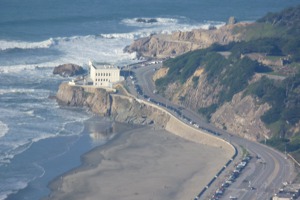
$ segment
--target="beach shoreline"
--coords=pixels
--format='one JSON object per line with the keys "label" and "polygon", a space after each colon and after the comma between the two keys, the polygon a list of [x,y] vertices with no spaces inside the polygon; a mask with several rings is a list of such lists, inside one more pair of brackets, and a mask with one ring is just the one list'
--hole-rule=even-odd
{"label": "beach shoreline", "polygon": [[85,154],[81,158],[82,162],[81,166],[70,171],[57,178],[50,185],[52,192],[48,197],[42,198],[47,200],[70,199],[157,199],[192,199],[209,181],[224,164],[228,159],[230,155],[220,149],[206,145],[186,140],[162,129],[156,129],[150,126],[143,126],[120,133],[113,139],[102,146],[96,148]]}

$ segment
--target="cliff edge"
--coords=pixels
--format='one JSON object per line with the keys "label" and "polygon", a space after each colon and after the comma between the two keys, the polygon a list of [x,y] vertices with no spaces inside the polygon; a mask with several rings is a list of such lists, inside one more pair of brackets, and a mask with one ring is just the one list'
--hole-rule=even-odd
{"label": "cliff edge", "polygon": [[86,87],[72,86],[67,83],[62,83],[59,88],[56,97],[59,103],[71,106],[87,107],[93,112],[102,116],[110,117],[116,121],[134,124],[143,124],[141,125],[153,124],[159,127],[164,127],[167,123],[170,117],[165,113],[153,108],[150,106],[139,102],[135,99],[130,97],[115,94],[107,92],[105,89]]}
{"label": "cliff edge", "polygon": [[238,27],[242,27],[246,25],[246,23],[239,23],[235,24],[229,24],[222,27],[218,29],[208,29],[210,30],[202,29],[197,29],[190,31],[183,32],[179,31],[171,34],[158,34],[152,35],[148,37],[142,38],[135,41],[129,46],[125,48],[125,51],[132,53],[132,52],[136,52],[138,56],[157,58],[161,59],[163,58],[174,57],[193,50],[206,48],[213,44],[213,43],[226,44],[233,41],[240,41],[243,37],[240,33],[233,31]]}

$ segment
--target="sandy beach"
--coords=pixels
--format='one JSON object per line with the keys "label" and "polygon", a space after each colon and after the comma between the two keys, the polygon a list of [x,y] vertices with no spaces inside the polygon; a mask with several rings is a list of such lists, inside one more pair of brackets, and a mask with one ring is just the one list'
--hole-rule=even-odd
{"label": "sandy beach", "polygon": [[53,191],[48,199],[54,200],[81,199],[93,200],[99,199],[103,200],[114,199],[132,200],[161,199],[193,199],[199,192],[211,179],[229,158],[228,152],[223,151],[219,148],[204,145],[185,140],[164,130],[155,130],[151,127],[140,127],[133,130],[118,134],[113,140],[83,156],[83,165],[59,178],[50,185]]}

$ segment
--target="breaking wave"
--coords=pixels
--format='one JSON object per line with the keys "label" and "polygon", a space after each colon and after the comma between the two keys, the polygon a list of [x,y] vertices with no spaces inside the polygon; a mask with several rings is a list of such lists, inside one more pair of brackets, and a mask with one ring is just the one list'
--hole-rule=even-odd
{"label": "breaking wave", "polygon": [[49,38],[49,39],[43,41],[37,42],[18,41],[12,41],[4,40],[0,40],[1,46],[0,45],[0,50],[4,50],[17,49],[35,49],[48,48],[54,45],[55,44],[55,40],[53,38]]}
{"label": "breaking wave", "polygon": [[0,138],[6,135],[6,134],[9,130],[8,126],[6,125],[8,124],[4,124],[4,123],[0,121]]}
{"label": "breaking wave", "polygon": [[163,26],[174,25],[178,23],[178,20],[173,18],[146,18],[140,17],[142,18],[138,18],[124,19],[120,22],[128,26],[146,27],[155,25],[156,26]]}

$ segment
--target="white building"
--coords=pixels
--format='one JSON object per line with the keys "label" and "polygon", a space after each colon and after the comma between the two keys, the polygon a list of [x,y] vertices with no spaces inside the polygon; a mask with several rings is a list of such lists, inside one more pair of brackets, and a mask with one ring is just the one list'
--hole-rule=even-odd
{"label": "white building", "polygon": [[89,61],[90,75],[91,80],[92,78],[93,84],[94,86],[105,87],[112,87],[114,83],[120,82],[121,81],[125,79],[121,76],[120,75],[120,69],[112,65],[105,63],[98,63]]}

